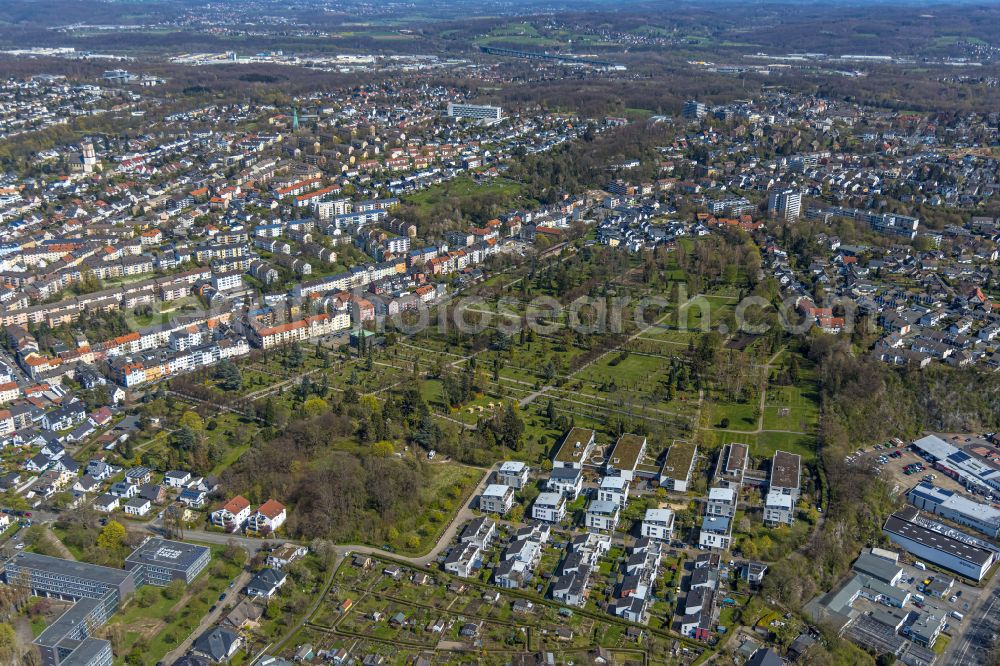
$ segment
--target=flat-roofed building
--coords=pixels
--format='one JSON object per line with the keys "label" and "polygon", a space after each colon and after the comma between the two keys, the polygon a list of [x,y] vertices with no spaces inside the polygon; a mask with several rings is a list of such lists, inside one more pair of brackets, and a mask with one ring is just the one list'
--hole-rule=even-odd
{"label": "flat-roofed building", "polygon": [[646,452],[647,442],[647,437],[627,433],[620,436],[608,456],[605,464],[606,474],[622,477],[630,481],[634,481],[636,469]]}
{"label": "flat-roofed building", "polygon": [[604,476],[599,486],[597,496],[598,500],[612,502],[618,504],[620,508],[624,509],[628,501],[630,482],[623,477],[613,476]]}
{"label": "flat-roofed building", "polygon": [[182,580],[189,585],[209,563],[211,554],[210,548],[176,541],[169,541],[156,537],[148,539],[126,558],[125,566],[137,572],[137,581],[139,585],[144,584],[159,586],[165,586],[174,580]]}
{"label": "flat-roofed building", "polygon": [[5,581],[10,585],[19,585],[30,589],[34,595],[54,597],[67,600],[92,599],[104,599],[109,591],[115,594],[110,601],[105,619],[116,611],[120,603],[133,594],[137,586],[135,576],[133,572],[21,551],[6,563],[4,570]]}
{"label": "flat-roofed building", "polygon": [[[32,553],[18,553],[4,564],[3,579],[8,585],[22,587],[39,596],[53,597],[76,602],[44,630],[35,640],[44,666],[111,666],[114,658],[110,642],[93,636],[94,631],[107,622],[137,588],[145,584],[165,585],[170,582],[159,571],[165,566],[160,562],[165,556],[175,573],[168,579],[179,578],[189,582],[208,565],[210,548],[150,537],[126,559],[126,569],[122,570]],[[168,550],[179,555],[170,558],[162,553]]]}
{"label": "flat-roofed building", "polygon": [[916,617],[907,625],[903,629],[903,633],[916,643],[927,648],[933,648],[945,625],[946,614],[938,609],[915,611]]}
{"label": "flat-roofed building", "polygon": [[717,516],[733,517],[736,511],[737,501],[737,497],[736,490],[731,487],[714,487],[709,489],[708,497],[705,511],[706,515]]}
{"label": "flat-roofed building", "polygon": [[782,524],[791,525],[794,519],[794,506],[791,495],[772,490],[768,492],[765,498],[764,505],[763,521],[766,526],[774,526]]}
{"label": "flat-roofed building", "polygon": [[988,504],[976,502],[957,493],[926,482],[921,482],[907,493],[907,498],[915,507],[973,529],[995,539],[1000,534],[1000,510]]}
{"label": "flat-roofed building", "polygon": [[661,469],[659,482],[661,487],[676,492],[687,492],[696,458],[697,447],[695,443],[682,440],[675,440],[668,451]]}
{"label": "flat-roofed building", "polygon": [[748,460],[748,449],[747,445],[740,443],[732,443],[725,446],[720,456],[718,467],[716,473],[717,479],[730,481],[736,483],[742,483]]}
{"label": "flat-roofed building", "polygon": [[532,507],[532,517],[537,520],[542,520],[548,522],[559,522],[565,517],[566,511],[566,499],[562,494],[554,492],[545,492],[538,495]]}
{"label": "flat-roofed building", "polygon": [[912,446],[922,457],[932,462],[935,468],[952,477],[966,487],[978,492],[1000,492],[1000,471],[994,467],[934,435],[929,435],[913,442]]}
{"label": "flat-roofed building", "polygon": [[589,504],[586,514],[586,524],[588,528],[604,531],[613,531],[618,522],[620,514],[620,506],[616,502],[596,500]]}
{"label": "flat-roofed building", "polygon": [[770,474],[769,492],[778,492],[792,496],[793,503],[799,499],[801,476],[801,459],[799,455],[777,450],[772,458]]}
{"label": "flat-roofed building", "polygon": [[996,560],[996,552],[976,545],[971,538],[966,541],[932,530],[917,522],[918,510],[913,507],[907,507],[889,516],[883,527],[883,532],[895,543],[916,557],[922,559],[976,581],[982,580]]}
{"label": "flat-roofed building", "polygon": [[569,467],[581,469],[593,451],[595,443],[595,431],[590,429],[574,427],[566,435],[553,457],[553,467]]}
{"label": "flat-roofed building", "polygon": [[708,548],[725,550],[730,548],[732,542],[731,527],[731,518],[726,516],[710,515],[704,516],[699,535],[699,545]]}
{"label": "flat-roofed building", "polygon": [[507,485],[519,490],[528,482],[529,470],[528,465],[523,462],[517,461],[507,461],[502,463],[497,472],[497,480],[499,484]]}
{"label": "flat-roofed building", "polygon": [[448,117],[457,118],[464,118],[478,120],[498,121],[502,119],[503,115],[502,108],[497,106],[464,104],[449,103],[447,107],[447,113]]}
{"label": "flat-roofed building", "polygon": [[671,509],[665,508],[651,508],[646,510],[641,527],[641,532],[642,536],[666,542],[671,541],[674,527],[674,513]]}
{"label": "flat-roofed building", "polygon": [[480,510],[484,512],[495,513],[502,515],[507,513],[513,505],[514,489],[510,486],[499,484],[489,484],[480,497],[479,506]]}

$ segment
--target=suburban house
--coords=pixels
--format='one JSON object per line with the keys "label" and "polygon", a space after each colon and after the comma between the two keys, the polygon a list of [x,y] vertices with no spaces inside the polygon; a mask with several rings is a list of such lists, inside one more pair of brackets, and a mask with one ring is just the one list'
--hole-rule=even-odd
{"label": "suburban house", "polygon": [[214,663],[224,663],[230,660],[242,646],[243,640],[239,634],[223,627],[217,626],[204,633],[195,640],[192,646],[192,652],[209,660]]}
{"label": "suburban house", "polygon": [[147,515],[151,509],[152,505],[148,499],[137,497],[135,497],[128,500],[123,506],[123,510],[127,515],[139,517],[143,517]]}
{"label": "suburban house", "polygon": [[285,568],[293,562],[305,556],[308,552],[308,547],[290,543],[284,543],[268,553],[267,560],[267,566],[272,567]]}
{"label": "suburban house", "polygon": [[269,567],[261,570],[252,578],[245,589],[245,592],[248,597],[254,597],[266,599],[270,599],[280,588],[287,581],[287,574],[280,570]]}
{"label": "suburban house", "polygon": [[177,488],[185,488],[192,478],[191,473],[183,470],[170,470],[164,474],[164,484],[170,487]]}
{"label": "suburban house", "polygon": [[119,508],[119,498],[113,495],[107,494],[103,494],[95,499],[92,506],[97,511],[106,513],[110,513]]}

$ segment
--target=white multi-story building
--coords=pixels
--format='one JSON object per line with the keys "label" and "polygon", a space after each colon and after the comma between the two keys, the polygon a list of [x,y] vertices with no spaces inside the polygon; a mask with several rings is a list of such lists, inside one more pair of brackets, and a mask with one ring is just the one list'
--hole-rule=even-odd
{"label": "white multi-story building", "polygon": [[705,514],[709,516],[722,516],[730,518],[735,514],[736,506],[736,490],[731,487],[716,487],[710,489]]}
{"label": "white multi-story building", "polygon": [[481,105],[461,104],[449,103],[447,109],[447,116],[455,118],[466,118],[478,120],[485,120],[498,121],[502,119],[503,115],[502,108],[497,106]]}
{"label": "white multi-story building", "polygon": [[523,488],[527,483],[530,469],[524,462],[516,461],[508,461],[501,464],[497,472],[497,483],[509,486],[519,490]]}
{"label": "white multi-story building", "polygon": [[731,518],[723,516],[714,516],[706,515],[703,520],[699,536],[699,545],[708,548],[715,548],[724,550],[730,548],[732,542],[731,527]]}
{"label": "white multi-story building", "polygon": [[570,501],[576,500],[582,490],[582,470],[574,467],[557,467],[552,470],[545,486],[548,491],[561,493]]}
{"label": "white multi-story building", "polygon": [[647,509],[642,523],[641,530],[642,536],[667,542],[671,540],[674,527],[674,512],[666,508],[657,508],[653,509]]}
{"label": "white multi-story building", "polygon": [[602,478],[601,484],[598,489],[598,501],[613,502],[623,509],[626,505],[628,500],[629,486],[629,481],[623,477],[607,476]]}
{"label": "white multi-story building", "polygon": [[589,506],[586,513],[586,524],[588,528],[599,530],[610,531],[614,530],[618,522],[620,514],[620,507],[617,503],[608,501],[594,500]]}
{"label": "white multi-story building", "polygon": [[490,484],[480,497],[479,506],[480,510],[484,512],[495,513],[502,515],[507,513],[513,505],[514,489],[510,486],[499,484]]}
{"label": "white multi-story building", "polygon": [[763,519],[765,525],[770,526],[775,526],[780,524],[784,524],[788,525],[792,524],[794,517],[794,506],[791,495],[772,490],[767,495],[765,499]]}
{"label": "white multi-story building", "polygon": [[801,210],[801,192],[790,188],[779,189],[775,188],[769,193],[768,204],[768,210],[770,215],[778,219],[782,219],[788,221],[794,221],[800,216]]}
{"label": "white multi-story building", "polygon": [[532,508],[532,518],[555,523],[560,521],[565,517],[566,511],[566,499],[562,494],[554,492],[546,492],[538,495]]}

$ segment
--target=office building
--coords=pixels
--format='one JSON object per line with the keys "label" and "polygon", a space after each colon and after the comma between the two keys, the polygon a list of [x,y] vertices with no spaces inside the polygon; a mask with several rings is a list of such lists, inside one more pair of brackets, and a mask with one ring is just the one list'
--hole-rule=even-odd
{"label": "office building", "polygon": [[180,579],[189,585],[208,564],[210,559],[210,551],[206,548],[176,541],[169,541],[159,538],[150,538],[140,546],[126,559],[125,566],[136,572],[137,587],[146,584],[157,586],[165,586],[174,580]]}
{"label": "office building", "polygon": [[951,491],[926,482],[922,482],[908,492],[907,499],[918,508],[964,526],[971,528],[992,538],[997,538],[1000,533],[1000,510],[988,504],[977,502]]}
{"label": "office building", "polygon": [[690,100],[685,103],[682,114],[685,119],[694,120],[701,120],[707,113],[707,106],[703,103],[694,100]]}
{"label": "office building", "polygon": [[210,550],[205,547],[151,537],[126,558],[126,569],[122,570],[32,553],[19,552],[4,565],[3,580],[8,585],[25,587],[34,595],[76,602],[33,641],[38,647],[43,666],[111,666],[114,659],[110,642],[91,635],[96,629],[105,624],[130,596],[144,584],[164,586],[174,579],[181,579],[189,583],[206,567],[210,558]]}
{"label": "office building", "polygon": [[906,550],[913,556],[977,581],[981,580],[992,566],[997,556],[996,551],[979,546],[971,538],[967,540],[956,538],[962,534],[947,534],[933,530],[920,523],[917,508],[907,507],[891,515],[883,527],[883,531],[890,540]]}

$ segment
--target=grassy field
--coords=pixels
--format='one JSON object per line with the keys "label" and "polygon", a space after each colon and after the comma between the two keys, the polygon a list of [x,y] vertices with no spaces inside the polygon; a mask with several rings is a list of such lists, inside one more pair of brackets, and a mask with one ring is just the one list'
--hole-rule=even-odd
{"label": "grassy field", "polygon": [[458,206],[463,199],[485,194],[494,194],[506,200],[515,201],[520,197],[523,187],[520,183],[503,178],[496,178],[482,184],[478,183],[470,177],[463,176],[438,185],[432,186],[413,194],[404,196],[404,203],[415,205],[422,208],[430,209],[439,204],[446,202],[455,202]]}
{"label": "grassy field", "polygon": [[747,433],[741,433],[711,430],[702,430],[699,434],[702,443],[706,450],[713,450],[725,444],[735,442],[748,444],[751,456],[759,459],[771,457],[777,449],[797,454],[803,457],[803,462],[808,463],[816,459],[816,441],[814,436],[775,432]]}

